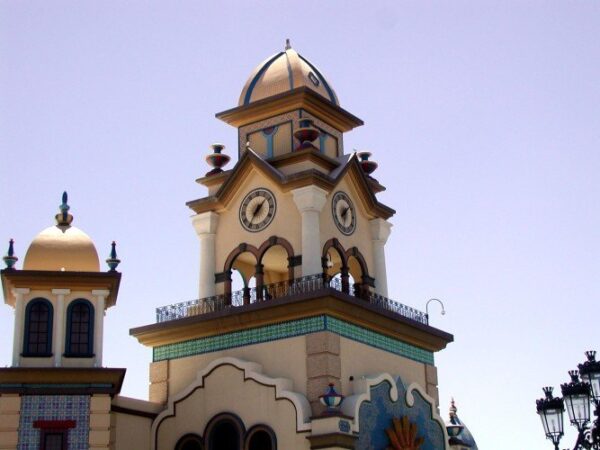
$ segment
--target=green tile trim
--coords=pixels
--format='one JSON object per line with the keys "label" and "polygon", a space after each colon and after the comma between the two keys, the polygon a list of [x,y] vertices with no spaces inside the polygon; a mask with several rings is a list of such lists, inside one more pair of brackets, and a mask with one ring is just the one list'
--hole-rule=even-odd
{"label": "green tile trim", "polygon": [[410,344],[353,324],[331,317],[326,317],[326,329],[339,335],[356,341],[374,347],[420,362],[433,365],[434,361],[433,352],[428,351]]}
{"label": "green tile trim", "polygon": [[434,365],[433,353],[404,342],[347,322],[328,316],[322,315],[314,317],[291,321],[245,330],[154,347],[153,352],[153,362],[191,356],[238,347],[273,341],[312,333],[320,331],[330,331],[342,336],[373,347],[383,350],[420,362]]}

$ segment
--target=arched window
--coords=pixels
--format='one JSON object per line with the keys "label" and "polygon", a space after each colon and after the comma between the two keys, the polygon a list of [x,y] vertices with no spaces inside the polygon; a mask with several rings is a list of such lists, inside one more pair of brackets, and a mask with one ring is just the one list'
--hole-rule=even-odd
{"label": "arched window", "polygon": [[23,356],[36,357],[46,357],[51,356],[52,344],[53,307],[49,301],[43,298],[36,298],[29,302],[26,308],[25,315],[25,326]]}
{"label": "arched window", "polygon": [[203,450],[202,440],[200,436],[193,434],[187,434],[180,439],[176,445],[175,450]]}
{"label": "arched window", "polygon": [[244,450],[277,450],[276,438],[274,432],[268,427],[264,425],[257,425],[249,430],[247,434]]}
{"label": "arched window", "polygon": [[208,450],[240,450],[242,447],[242,438],[245,433],[244,426],[240,419],[233,415],[229,414],[222,414],[212,419],[208,425],[205,434]]}
{"label": "arched window", "polygon": [[93,353],[94,307],[88,300],[83,299],[79,299],[70,303],[67,309],[67,326],[66,335],[65,356],[70,357],[92,357]]}

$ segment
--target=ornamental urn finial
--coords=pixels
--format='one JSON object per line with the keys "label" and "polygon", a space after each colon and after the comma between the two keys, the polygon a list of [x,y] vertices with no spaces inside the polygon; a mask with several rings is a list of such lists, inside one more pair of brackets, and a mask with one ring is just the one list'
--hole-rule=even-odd
{"label": "ornamental urn finial", "polygon": [[327,407],[325,414],[334,414],[339,412],[340,405],[343,402],[344,396],[340,394],[335,390],[334,383],[329,383],[325,393],[319,397],[320,401],[323,405]]}
{"label": "ornamental urn finial", "polygon": [[115,272],[118,265],[120,264],[121,260],[117,258],[116,247],[116,242],[112,241],[110,254],[108,259],[106,259],[106,262],[109,267],[109,271],[111,272]]}
{"label": "ornamental urn finial", "polygon": [[227,155],[221,152],[225,149],[225,145],[219,143],[215,143],[210,146],[214,152],[206,156],[206,162],[214,168],[205,174],[205,176],[209,176],[217,174],[223,172],[222,168],[229,162],[231,158]]}
{"label": "ornamental urn finial", "polygon": [[65,190],[62,195],[62,202],[59,206],[60,211],[55,217],[58,226],[69,226],[73,220],[73,216],[69,213],[70,207],[68,204],[68,195]]}
{"label": "ornamental urn finial", "polygon": [[374,161],[368,160],[372,155],[372,153],[368,151],[363,151],[356,153],[359,159],[359,163],[366,175],[370,176],[370,174],[374,172],[378,168],[378,163]]}
{"label": "ornamental urn finial", "polygon": [[7,255],[3,257],[3,261],[4,261],[6,265],[6,269],[14,269],[14,266],[18,260],[18,259],[19,258],[14,255],[14,240],[11,238],[9,241],[9,245],[7,253]]}
{"label": "ornamental urn finial", "polygon": [[308,119],[301,119],[299,122],[299,128],[294,132],[294,136],[300,143],[295,149],[295,151],[299,151],[304,149],[311,148],[318,149],[313,143],[320,135],[320,130],[314,127],[312,121]]}

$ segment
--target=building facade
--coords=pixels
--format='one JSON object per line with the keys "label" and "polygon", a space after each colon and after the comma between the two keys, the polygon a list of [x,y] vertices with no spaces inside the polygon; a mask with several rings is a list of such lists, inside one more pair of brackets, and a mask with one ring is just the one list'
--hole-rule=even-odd
{"label": "building facade", "polygon": [[394,210],[376,198],[385,187],[371,175],[377,166],[367,153],[344,153],[343,135],[363,122],[340,106],[336,92],[319,70],[287,44],[285,49],[264,61],[252,72],[241,93],[238,106],[217,114],[218,118],[238,129],[238,160],[230,170],[225,167],[230,158],[219,143],[207,157],[211,169],[197,181],[207,189],[207,196],[186,203],[193,212],[192,223],[200,242],[199,300],[157,308],[157,322],[131,329],[131,335],[151,350],[149,400],[131,399],[118,395],[126,370],[102,367],[103,312],[116,304],[120,277],[114,244],[107,271],[101,271],[95,246],[86,234],[74,227],[65,194],[55,225],[41,232],[30,245],[21,269],[17,269],[12,243],[5,259],[7,267],[1,272],[5,302],[16,310],[12,368],[0,369],[0,449],[214,450],[333,449],[452,449],[446,427],[438,413],[438,383],[434,355],[452,341],[452,335],[429,326],[427,315],[388,298],[385,247]]}

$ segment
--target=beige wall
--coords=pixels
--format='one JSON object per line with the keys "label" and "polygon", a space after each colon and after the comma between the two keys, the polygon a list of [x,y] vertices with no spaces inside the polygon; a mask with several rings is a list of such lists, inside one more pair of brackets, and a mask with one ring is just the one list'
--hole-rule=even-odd
{"label": "beige wall", "polygon": [[16,450],[18,442],[18,432],[20,416],[21,402],[21,397],[17,394],[0,394],[0,449],[5,450]]}
{"label": "beige wall", "polygon": [[352,340],[341,337],[340,343],[342,393],[345,395],[352,395],[352,382],[348,380],[351,375],[355,380],[363,376],[375,375],[384,372],[386,372],[393,376],[400,376],[404,384],[408,387],[411,383],[415,382],[424,388],[427,386],[426,377],[426,367],[427,365],[386,351],[380,350]]}
{"label": "beige wall", "polygon": [[170,360],[168,371],[169,376],[168,391],[170,397],[176,395],[196,379],[197,372],[214,360],[226,356],[234,357],[260,364],[264,367],[265,373],[272,377],[280,377],[287,378],[293,381],[293,391],[305,394],[306,390],[306,368],[305,357],[306,353],[305,336],[299,336],[265,343],[247,346],[183,358]]}
{"label": "beige wall", "polygon": [[111,415],[111,441],[114,443],[110,450],[145,450],[150,449],[150,435],[152,419],[145,417],[122,413],[117,413],[113,412]]}
{"label": "beige wall", "polygon": [[188,433],[195,433],[203,436],[206,426],[212,417],[224,412],[232,413],[241,418],[247,430],[254,425],[263,424],[270,426],[277,436],[279,449],[309,449],[309,443],[305,438],[305,434],[296,432],[296,412],[292,403],[286,399],[275,400],[275,387],[262,385],[251,379],[245,380],[243,371],[230,365],[219,366],[204,379],[204,387],[196,389],[189,396],[177,403],[175,410],[178,415],[164,419],[157,428],[157,450],[172,450],[180,437]]}

